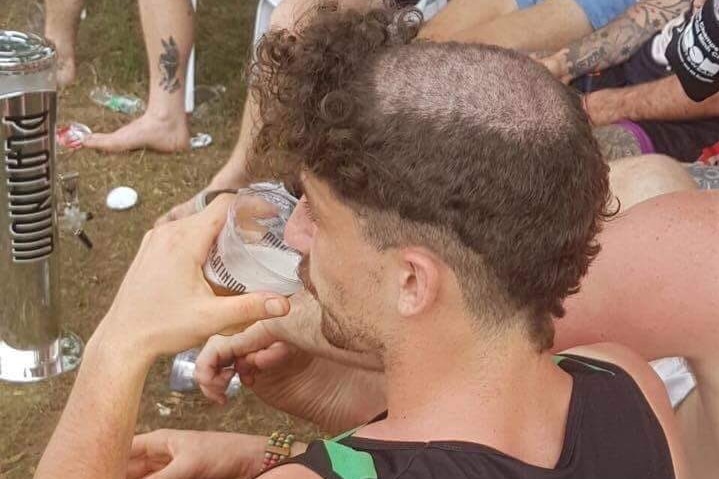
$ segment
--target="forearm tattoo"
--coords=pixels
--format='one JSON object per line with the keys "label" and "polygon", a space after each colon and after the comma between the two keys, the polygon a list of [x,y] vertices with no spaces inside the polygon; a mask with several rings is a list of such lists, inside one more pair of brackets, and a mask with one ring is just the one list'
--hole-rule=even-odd
{"label": "forearm tattoo", "polygon": [[640,144],[634,135],[621,126],[615,125],[599,127],[593,130],[594,135],[599,145],[603,157],[606,161],[610,161],[622,158],[636,156],[641,154]]}
{"label": "forearm tattoo", "polygon": [[611,23],[590,35],[570,44],[567,49],[565,57],[568,73],[575,78],[590,72],[604,69],[624,62],[633,54],[650,38],[670,21],[687,10],[691,4],[691,0],[639,0],[637,4],[631,7]]}
{"label": "forearm tattoo", "polygon": [[160,54],[158,67],[160,71],[161,77],[159,85],[169,93],[173,93],[181,87],[180,81],[177,77],[179,66],[179,50],[174,39],[171,35],[168,40],[161,39],[164,52]]}

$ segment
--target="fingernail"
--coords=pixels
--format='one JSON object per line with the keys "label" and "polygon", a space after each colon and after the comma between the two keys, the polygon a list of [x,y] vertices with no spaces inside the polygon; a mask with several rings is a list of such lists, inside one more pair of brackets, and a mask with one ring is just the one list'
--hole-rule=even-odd
{"label": "fingernail", "polygon": [[265,303],[266,312],[271,315],[278,316],[284,314],[285,310],[283,302],[279,299],[275,298],[270,298]]}

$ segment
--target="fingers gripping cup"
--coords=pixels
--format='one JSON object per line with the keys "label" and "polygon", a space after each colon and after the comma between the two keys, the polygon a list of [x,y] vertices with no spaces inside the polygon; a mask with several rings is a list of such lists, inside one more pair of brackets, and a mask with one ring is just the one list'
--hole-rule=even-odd
{"label": "fingers gripping cup", "polygon": [[[203,267],[204,274],[215,294],[225,296],[262,291],[290,295],[301,289],[302,283],[297,275],[297,268],[301,259],[300,254],[284,242],[285,227],[297,203],[296,199],[280,185],[269,183],[258,183],[237,191],[235,199],[228,211],[226,223],[211,250]],[[194,389],[197,385],[194,379],[194,366],[199,350],[187,350],[175,356],[170,377],[171,390],[184,391]],[[228,395],[236,394],[239,384],[239,377],[235,375],[230,383],[227,391]],[[227,329],[220,334],[237,334],[241,329]]]}
{"label": "fingers gripping cup", "polygon": [[217,295],[233,295],[248,292],[267,291],[290,296],[301,288],[302,284],[297,275],[297,267],[301,259],[300,254],[284,243],[284,229],[298,201],[281,186],[270,183],[259,183],[239,190],[234,202],[228,211],[227,221],[209,254],[208,259],[204,266],[204,275]]}

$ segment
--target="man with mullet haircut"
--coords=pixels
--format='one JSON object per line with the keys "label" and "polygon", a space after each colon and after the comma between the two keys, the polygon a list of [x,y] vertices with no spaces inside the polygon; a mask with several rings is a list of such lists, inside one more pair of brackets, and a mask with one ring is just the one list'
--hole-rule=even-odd
{"label": "man with mullet haircut", "polygon": [[[35,477],[160,477],[366,478],[665,479],[685,476],[671,409],[661,383],[641,357],[615,345],[599,345],[552,356],[553,318],[564,316],[564,298],[575,293],[599,247],[595,238],[609,212],[608,172],[577,97],[541,66],[522,55],[496,47],[422,43],[410,44],[420,22],[414,10],[376,9],[365,14],[324,9],[300,32],[272,31],[260,45],[251,84],[263,124],[256,137],[251,164],[254,174],[298,183],[304,193],[287,226],[285,241],[303,254],[301,277],[321,307],[323,336],[335,347],[380,357],[386,378],[380,387],[355,387],[350,398],[358,405],[334,423],[353,429],[335,439],[292,445],[293,458],[262,471],[262,438],[243,437],[202,451],[223,459],[190,469],[186,450],[203,450],[196,436],[187,436],[182,448],[174,441],[162,456],[148,438],[136,440],[131,454],[129,441],[148,364],[158,355],[179,350],[232,324],[287,314],[287,299],[256,293],[234,298],[212,298],[208,285],[201,286],[201,266],[222,221],[226,200],[193,217],[164,226],[149,234],[110,311],[93,339],[68,406]],[[321,421],[331,415],[322,403],[330,392],[320,384],[302,413]],[[125,352],[122,364],[97,346],[110,344]],[[103,389],[93,388],[93,379],[109,376],[114,380]],[[325,369],[326,384],[336,383],[338,370]],[[279,400],[294,394],[289,387],[275,392]],[[438,83],[462,88],[429,88]]]}
{"label": "man with mullet haircut", "polygon": [[[332,346],[380,356],[385,370],[387,412],[337,441],[314,441],[303,454],[270,471],[267,477],[399,477],[405,477],[588,478],[681,477],[682,467],[669,408],[655,377],[641,358],[613,345],[583,348],[583,356],[549,354],[554,335],[552,318],[564,316],[563,300],[574,292],[599,248],[594,239],[608,213],[607,170],[577,98],[525,56],[494,47],[451,44],[407,44],[414,25],[411,14],[376,11],[365,17],[356,13],[321,16],[299,35],[276,31],[261,46],[254,87],[263,124],[257,135],[251,166],[256,174],[279,172],[300,176],[304,197],[289,223],[285,239],[305,255],[303,280],[322,307],[322,332]],[[367,469],[340,475],[342,457]],[[431,87],[439,83],[459,87],[441,90]]]}

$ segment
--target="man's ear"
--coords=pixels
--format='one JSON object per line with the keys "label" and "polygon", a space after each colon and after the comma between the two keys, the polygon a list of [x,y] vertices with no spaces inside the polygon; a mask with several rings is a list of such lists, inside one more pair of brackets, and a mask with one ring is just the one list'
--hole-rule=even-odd
{"label": "man's ear", "polygon": [[407,317],[416,315],[430,309],[437,299],[440,286],[440,268],[439,259],[429,251],[424,248],[405,248],[400,251],[399,285],[399,291],[397,308],[400,315]]}

